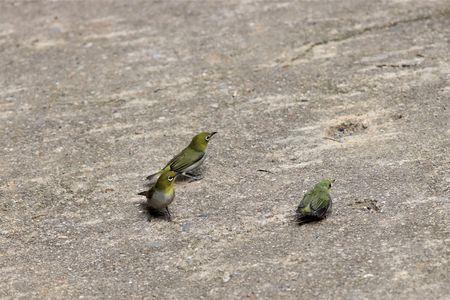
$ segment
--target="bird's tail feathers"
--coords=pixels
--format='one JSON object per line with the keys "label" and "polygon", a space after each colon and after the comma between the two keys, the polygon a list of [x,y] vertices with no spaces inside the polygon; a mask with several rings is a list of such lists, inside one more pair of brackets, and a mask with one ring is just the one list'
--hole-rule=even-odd
{"label": "bird's tail feathers", "polygon": [[295,216],[297,224],[300,225],[302,225],[309,222],[316,221],[318,218],[315,216],[309,215],[305,215],[297,212],[296,216]]}
{"label": "bird's tail feathers", "polygon": [[144,191],[139,193],[138,194],[138,195],[147,196],[148,191]]}

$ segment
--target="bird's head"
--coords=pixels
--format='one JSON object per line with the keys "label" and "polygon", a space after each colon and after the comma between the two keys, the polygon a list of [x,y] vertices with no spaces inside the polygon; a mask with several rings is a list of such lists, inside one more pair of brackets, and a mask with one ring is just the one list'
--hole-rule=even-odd
{"label": "bird's head", "polygon": [[218,132],[202,132],[198,134],[197,134],[192,140],[189,146],[191,148],[195,150],[200,152],[204,152],[205,151],[210,140],[212,136],[216,134]]}
{"label": "bird's head", "polygon": [[331,189],[332,185],[335,181],[334,179],[325,179],[321,180],[318,184],[321,188],[327,189]]}
{"label": "bird's head", "polygon": [[170,189],[175,181],[175,180],[178,175],[176,172],[172,171],[164,171],[159,177],[156,183],[156,188],[160,190],[163,190]]}

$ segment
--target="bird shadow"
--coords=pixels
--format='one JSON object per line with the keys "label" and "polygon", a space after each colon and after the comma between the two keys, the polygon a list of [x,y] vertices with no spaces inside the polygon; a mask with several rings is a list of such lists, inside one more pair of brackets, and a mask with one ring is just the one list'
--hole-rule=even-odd
{"label": "bird shadow", "polygon": [[149,207],[148,206],[146,202],[142,202],[140,203],[139,204],[139,208],[142,210],[146,217],[149,222],[150,222],[154,219],[160,219],[168,221],[170,221],[169,217],[165,211],[151,208]]}

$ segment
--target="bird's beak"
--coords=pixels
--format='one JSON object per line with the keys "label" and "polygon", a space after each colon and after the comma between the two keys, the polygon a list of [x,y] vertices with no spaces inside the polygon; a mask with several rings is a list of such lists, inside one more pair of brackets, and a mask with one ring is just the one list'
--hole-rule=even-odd
{"label": "bird's beak", "polygon": [[219,132],[211,132],[210,137],[211,137],[217,133]]}

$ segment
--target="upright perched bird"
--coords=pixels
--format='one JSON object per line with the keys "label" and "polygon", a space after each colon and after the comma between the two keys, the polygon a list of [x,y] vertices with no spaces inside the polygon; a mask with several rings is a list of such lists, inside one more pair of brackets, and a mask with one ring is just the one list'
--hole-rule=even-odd
{"label": "upright perched bird", "polygon": [[329,193],[332,184],[335,180],[324,179],[314,186],[314,188],[310,190],[305,194],[298,207],[296,213],[296,217],[297,221],[300,225],[304,223],[318,220],[322,219],[326,217],[328,212],[331,211],[332,201]]}
{"label": "upright perched bird", "polygon": [[201,132],[194,137],[189,145],[173,158],[169,161],[165,167],[158,172],[154,174],[148,176],[147,179],[151,180],[155,176],[161,174],[162,172],[171,170],[190,178],[197,180],[202,178],[189,172],[199,167],[204,161],[206,157],[206,150],[209,142],[212,136],[218,132]]}
{"label": "upright perched bird", "polygon": [[147,200],[147,205],[150,209],[154,209],[159,210],[165,208],[168,214],[169,220],[171,219],[171,215],[168,207],[172,202],[174,198],[175,194],[174,190],[173,185],[177,176],[177,173],[171,170],[162,172],[154,186],[150,190],[139,193],[138,195],[146,196]]}

